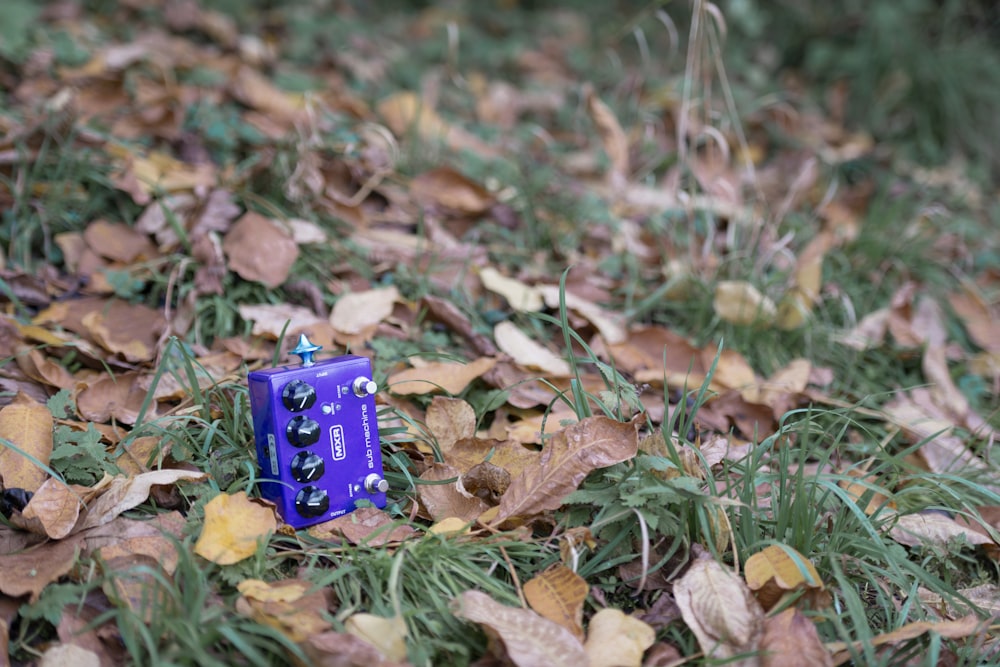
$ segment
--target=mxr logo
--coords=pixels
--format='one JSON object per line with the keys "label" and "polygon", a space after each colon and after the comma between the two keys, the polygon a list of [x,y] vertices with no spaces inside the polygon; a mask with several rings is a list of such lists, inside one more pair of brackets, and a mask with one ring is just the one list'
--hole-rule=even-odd
{"label": "mxr logo", "polygon": [[341,425],[337,424],[330,427],[330,436],[332,451],[332,456],[333,460],[338,461],[342,460],[346,458],[346,446],[343,428]]}

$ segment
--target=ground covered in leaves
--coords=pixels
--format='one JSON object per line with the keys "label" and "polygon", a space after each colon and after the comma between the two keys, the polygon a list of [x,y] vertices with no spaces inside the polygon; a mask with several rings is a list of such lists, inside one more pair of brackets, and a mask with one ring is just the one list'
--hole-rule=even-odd
{"label": "ground covered in leaves", "polygon": [[[726,59],[726,14],[710,3],[585,13],[501,3],[454,3],[379,12],[360,3],[107,2],[7,0],[0,10],[0,293],[0,478],[0,664],[274,665],[676,665],[984,664],[998,659],[1000,480],[993,430],[1000,426],[1000,246],[996,190],[959,159],[935,168],[906,162],[898,148],[844,122],[851,82],[819,90],[795,74]],[[321,357],[351,352],[372,358],[390,501],[296,533],[259,496],[246,375],[284,360],[301,332],[325,347]]]}

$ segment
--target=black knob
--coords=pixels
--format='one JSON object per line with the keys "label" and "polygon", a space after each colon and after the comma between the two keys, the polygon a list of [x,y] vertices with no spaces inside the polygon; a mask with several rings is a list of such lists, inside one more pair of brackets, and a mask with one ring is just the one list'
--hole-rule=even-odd
{"label": "black knob", "polygon": [[298,412],[308,409],[316,402],[316,392],[314,388],[306,382],[299,380],[295,380],[285,385],[282,391],[282,400],[284,405],[289,411]]}
{"label": "black knob", "polygon": [[320,427],[317,421],[305,416],[300,415],[295,417],[290,420],[286,428],[286,437],[291,444],[297,447],[306,447],[318,441],[320,434]]}
{"label": "black knob", "polygon": [[324,514],[328,511],[330,502],[326,491],[311,485],[302,488],[297,494],[295,498],[295,507],[299,514],[306,518],[310,518],[320,516]]}
{"label": "black knob", "polygon": [[291,461],[291,472],[296,481],[303,483],[314,481],[318,479],[324,474],[325,466],[323,459],[318,455],[311,452],[303,451],[297,453]]}

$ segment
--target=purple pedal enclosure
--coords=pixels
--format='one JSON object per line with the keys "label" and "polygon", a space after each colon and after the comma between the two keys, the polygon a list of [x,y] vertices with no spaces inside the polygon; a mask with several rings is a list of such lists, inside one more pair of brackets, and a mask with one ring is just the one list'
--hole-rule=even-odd
{"label": "purple pedal enclosure", "polygon": [[385,507],[388,482],[384,479],[374,397],[378,387],[372,379],[370,361],[363,357],[348,355],[316,362],[312,357],[320,348],[302,335],[291,353],[300,356],[301,364],[256,371],[249,374],[249,391],[258,461],[261,471],[261,495],[276,504],[285,522],[297,529],[326,521],[354,510],[358,500],[366,500],[378,507]]}

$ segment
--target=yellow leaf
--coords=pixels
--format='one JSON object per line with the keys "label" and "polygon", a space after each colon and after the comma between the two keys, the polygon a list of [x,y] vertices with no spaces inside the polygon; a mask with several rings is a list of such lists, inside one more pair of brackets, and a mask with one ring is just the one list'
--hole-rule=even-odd
{"label": "yellow leaf", "polygon": [[770,609],[787,592],[804,589],[814,592],[823,591],[824,585],[812,563],[793,548],[783,545],[771,545],[749,557],[745,565],[745,578],[750,589],[755,592],[757,598],[765,610]]}
{"label": "yellow leaf", "polygon": [[18,488],[33,492],[37,491],[49,474],[39,466],[47,466],[53,447],[53,417],[47,407],[35,401],[25,394],[19,393],[11,403],[0,410],[0,437],[8,441],[0,443],[0,477],[5,488],[12,489]]}
{"label": "yellow leaf", "polygon": [[244,491],[232,495],[221,493],[205,505],[205,517],[203,530],[194,548],[195,553],[206,559],[221,565],[233,564],[251,556],[257,551],[259,544],[278,528],[273,510],[249,499]]}
{"label": "yellow leaf", "polygon": [[772,323],[777,313],[776,307],[771,299],[764,295],[751,284],[744,281],[721,281],[716,286],[713,304],[716,314],[722,319],[731,323],[745,325],[757,322]]}
{"label": "yellow leaf", "polygon": [[569,630],[579,639],[583,638],[582,618],[583,604],[589,592],[589,586],[584,579],[563,564],[556,564],[525,583],[523,589],[525,597],[532,609],[548,619],[555,622]]}
{"label": "yellow leaf", "polygon": [[640,667],[646,650],[655,642],[655,631],[646,623],[612,608],[601,609],[591,620],[585,647],[589,660],[589,667]]}
{"label": "yellow leaf", "polygon": [[375,647],[386,659],[401,662],[406,659],[407,655],[405,642],[408,632],[405,620],[400,616],[387,618],[365,613],[357,613],[348,618],[344,624],[348,633],[365,641]]}

